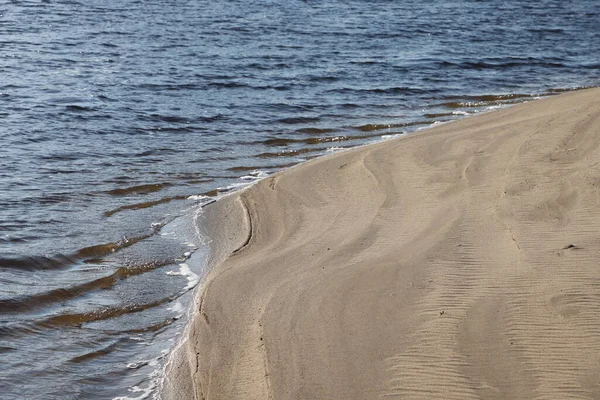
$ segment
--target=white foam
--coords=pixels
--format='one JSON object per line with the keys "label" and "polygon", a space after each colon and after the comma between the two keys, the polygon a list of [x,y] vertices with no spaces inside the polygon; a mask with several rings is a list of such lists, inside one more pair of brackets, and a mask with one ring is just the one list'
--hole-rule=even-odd
{"label": "white foam", "polygon": [[234,183],[229,185],[225,187],[220,187],[216,190],[223,191],[230,191],[230,190],[248,186],[251,183],[245,182],[241,183]]}
{"label": "white foam", "polygon": [[182,276],[187,277],[188,283],[184,289],[186,291],[191,289],[196,286],[200,279],[199,275],[192,272],[187,263],[178,264],[180,268],[179,271],[170,271],[166,272],[167,275],[176,276]]}
{"label": "white foam", "polygon": [[152,224],[151,222],[151,227],[156,230],[162,228],[164,225],[164,223],[158,222],[153,222]]}
{"label": "white foam", "polygon": [[240,179],[245,180],[259,180],[264,178],[268,176],[268,173],[264,171],[259,170],[255,170],[253,171],[247,175],[240,177]]}
{"label": "white foam", "polygon": [[438,125],[444,123],[443,121],[436,121],[428,125],[416,128],[417,131],[425,130]]}
{"label": "white foam", "polygon": [[182,275],[186,276],[188,280],[188,284],[185,289],[185,290],[189,290],[197,285],[200,279],[199,275],[196,274],[192,272],[188,265],[184,263],[185,264],[180,264]]}
{"label": "white foam", "polygon": [[381,140],[384,141],[399,137],[403,135],[404,134],[393,134],[389,135],[383,135],[381,136]]}
{"label": "white foam", "polygon": [[176,301],[172,306],[167,308],[167,310],[171,311],[177,314],[177,317],[180,318],[183,314],[185,311],[185,307],[178,301]]}
{"label": "white foam", "polygon": [[148,364],[148,362],[146,361],[138,361],[140,362],[135,362],[129,363],[127,364],[127,368],[132,369],[137,369],[143,366]]}
{"label": "white foam", "polygon": [[187,198],[187,199],[196,201],[200,201],[208,199],[210,199],[210,197],[205,195],[192,195]]}
{"label": "white foam", "polygon": [[134,393],[140,393],[140,395],[135,397],[125,396],[121,396],[113,398],[112,400],[142,400],[148,398],[152,393],[156,387],[156,383],[152,383],[148,388],[141,388],[138,386],[134,386],[128,389],[129,392]]}
{"label": "white foam", "polygon": [[343,147],[331,147],[326,149],[327,152],[332,153],[338,152],[346,149],[342,148]]}

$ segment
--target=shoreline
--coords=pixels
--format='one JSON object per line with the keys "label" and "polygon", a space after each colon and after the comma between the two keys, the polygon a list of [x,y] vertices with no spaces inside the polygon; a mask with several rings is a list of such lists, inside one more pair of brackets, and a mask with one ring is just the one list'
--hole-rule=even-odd
{"label": "shoreline", "polygon": [[[574,228],[570,220],[591,222],[580,216],[578,205],[592,202],[589,187],[564,180],[564,172],[589,173],[593,167],[582,145],[598,146],[592,132],[600,123],[581,112],[599,115],[600,89],[588,89],[537,100],[463,119],[404,136],[321,157],[274,174],[207,207],[205,217],[215,251],[184,340],[171,355],[161,393],[166,398],[372,398],[376,397],[527,398],[543,389],[546,395],[592,392],[598,384],[582,384],[582,377],[594,372],[592,359],[582,366],[568,359],[587,374],[566,373],[570,383],[558,376],[557,357],[568,358],[568,349],[580,358],[600,348],[600,339],[589,340],[590,315],[571,331],[558,322],[523,308],[506,293],[517,297],[528,306],[549,306],[562,318],[577,319],[576,307],[587,309],[591,289],[581,290],[584,306],[556,294],[545,299],[547,285],[559,287],[558,276],[540,277],[538,259],[561,271],[572,262],[583,263],[586,270],[569,275],[576,287],[590,278],[593,257],[569,259],[571,255],[585,255],[594,250],[586,231]],[[545,336],[546,332],[569,333],[578,344],[576,349]],[[557,153],[548,141],[569,142],[579,134],[583,139]],[[529,201],[543,198],[537,212],[528,208]],[[540,354],[533,332],[550,351]],[[527,296],[528,284],[543,303]],[[572,238],[558,238],[570,226]],[[550,132],[549,139],[541,135],[542,128]],[[562,260],[560,266],[545,251]],[[562,131],[574,131],[571,138]],[[538,158],[526,159],[533,152]]]}
{"label": "shoreline", "polygon": [[254,183],[237,191],[226,194],[203,207],[200,217],[203,221],[196,221],[201,236],[208,238],[209,253],[205,268],[206,272],[197,286],[188,314],[188,323],[182,335],[167,357],[162,378],[159,384],[159,393],[162,399],[203,398],[197,392],[190,378],[190,372],[196,369],[196,360],[189,355],[194,353],[190,340],[190,328],[198,314],[196,310],[200,309],[205,284],[212,271],[216,268],[231,254],[247,242],[250,231],[250,223],[247,213],[239,199],[238,194],[252,187]]}

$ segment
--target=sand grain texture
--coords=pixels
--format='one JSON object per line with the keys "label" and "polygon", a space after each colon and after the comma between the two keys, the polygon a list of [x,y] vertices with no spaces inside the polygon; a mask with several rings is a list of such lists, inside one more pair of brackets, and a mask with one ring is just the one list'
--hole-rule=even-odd
{"label": "sand grain texture", "polygon": [[243,214],[245,223],[231,217],[223,229],[238,233],[221,253],[223,261],[208,275],[188,337],[172,361],[163,393],[166,398],[231,399],[597,399],[600,395],[600,89],[590,89],[548,98],[443,125],[427,131],[321,158],[278,174],[219,202],[228,215]]}

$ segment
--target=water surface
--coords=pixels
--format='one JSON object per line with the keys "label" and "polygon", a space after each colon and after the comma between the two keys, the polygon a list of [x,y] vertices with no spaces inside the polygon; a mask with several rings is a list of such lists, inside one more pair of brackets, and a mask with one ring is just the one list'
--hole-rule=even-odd
{"label": "water surface", "polygon": [[163,359],[182,329],[194,286],[202,276],[206,258],[205,240],[194,227],[204,202],[256,178],[337,149],[368,143],[494,108],[599,83],[600,55],[600,4],[593,0],[524,2],[520,1],[282,1],[91,0],[83,2],[60,0],[13,1],[0,6],[0,398],[54,399],[142,397],[155,395]]}

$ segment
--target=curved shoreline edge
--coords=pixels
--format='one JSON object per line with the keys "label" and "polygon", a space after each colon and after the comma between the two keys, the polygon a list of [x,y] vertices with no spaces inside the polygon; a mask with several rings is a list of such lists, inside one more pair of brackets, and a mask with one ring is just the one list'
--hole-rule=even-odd
{"label": "curved shoreline edge", "polygon": [[161,393],[163,399],[448,398],[562,398],[570,396],[594,399],[600,392],[600,329],[598,272],[600,211],[600,88],[571,92],[448,123],[417,133],[319,158],[280,172],[207,207],[203,217],[212,240],[213,256],[185,336],[170,357]]}
{"label": "curved shoreline edge", "polygon": [[211,272],[228,257],[245,246],[251,237],[251,226],[248,211],[237,192],[226,195],[205,207],[199,216],[200,220],[196,221],[200,235],[209,238],[209,244],[210,252],[206,268],[209,272],[201,282],[190,312],[188,325],[179,342],[169,354],[165,367],[165,375],[162,379],[159,390],[161,399],[203,399],[202,391],[193,384],[193,373],[197,370],[198,366],[193,339],[193,325],[196,318],[208,318],[201,312],[205,284],[208,280]]}

